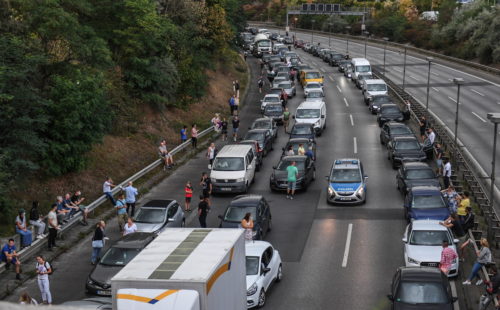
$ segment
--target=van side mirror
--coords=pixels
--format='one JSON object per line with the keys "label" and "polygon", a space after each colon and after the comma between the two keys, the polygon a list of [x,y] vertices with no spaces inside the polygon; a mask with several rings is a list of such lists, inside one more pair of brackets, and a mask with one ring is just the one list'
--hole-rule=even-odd
{"label": "van side mirror", "polygon": [[176,220],[173,218],[168,218],[167,222],[168,221],[169,222],[173,222]]}
{"label": "van side mirror", "polygon": [[292,119],[295,119],[295,115],[292,115]]}
{"label": "van side mirror", "polygon": [[407,242],[407,238],[405,237],[403,237],[402,240],[405,244]]}
{"label": "van side mirror", "polygon": [[394,301],[394,299],[393,295],[389,294],[388,293],[387,297],[390,301]]}
{"label": "van side mirror", "polygon": [[324,119],[325,117],[325,115],[321,115],[321,118]]}

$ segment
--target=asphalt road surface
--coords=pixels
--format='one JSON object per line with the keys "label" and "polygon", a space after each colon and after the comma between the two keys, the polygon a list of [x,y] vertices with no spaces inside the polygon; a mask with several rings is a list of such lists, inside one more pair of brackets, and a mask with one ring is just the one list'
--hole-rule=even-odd
{"label": "asphalt road surface", "polygon": [[[490,174],[493,148],[493,125],[487,118],[487,113],[500,112],[500,77],[464,66],[435,59],[431,66],[429,96],[429,110],[436,114],[452,132],[454,132],[457,106],[457,87],[453,82],[453,78],[463,78],[465,84],[461,86],[459,102],[458,137],[487,173]],[[428,62],[425,55],[416,57],[407,54],[406,61],[405,89],[425,106],[427,101]],[[365,44],[331,37],[331,48],[345,54],[348,49],[349,56],[366,58],[381,71],[384,63],[384,48],[380,46],[372,46],[368,43],[365,56]],[[399,85],[403,84],[404,49],[394,51],[387,49],[385,54],[386,76]],[[320,42],[322,46],[327,47],[329,42],[328,36],[315,34],[312,41],[316,44]],[[297,38],[311,43],[311,32],[296,32]],[[496,156],[496,160],[500,163],[500,150]],[[500,167],[496,165],[496,175],[500,174]],[[496,184],[500,189],[500,180],[496,179]]]}
{"label": "asphalt road surface", "polygon": [[[325,90],[327,106],[327,127],[322,136],[317,139],[317,179],[306,192],[297,194],[293,201],[286,199],[284,193],[272,193],[269,188],[269,177],[288,139],[281,126],[272,152],[265,158],[263,167],[256,175],[256,180],[250,189],[250,193],[263,194],[270,203],[273,220],[273,229],[265,238],[279,250],[284,263],[284,277],[282,282],[274,285],[268,293],[267,309],[389,309],[387,297],[392,277],[397,267],[403,265],[403,245],[401,240],[405,224],[402,206],[403,200],[396,188],[395,173],[386,157],[385,147],[378,142],[379,128],[363,102],[361,93],[333,67],[329,67],[319,59],[298,51],[304,61],[326,73]],[[365,172],[368,176],[367,203],[360,206],[336,207],[326,204],[326,177],[334,158],[357,157],[364,163]],[[84,287],[86,278],[91,269],[90,261],[90,236],[53,262],[58,268],[51,278],[52,290],[55,303],[84,298]],[[158,198],[164,199],[171,198],[183,201],[183,186],[189,180],[195,184],[195,198],[200,191],[198,183],[202,171],[207,171],[207,161],[203,151],[197,156],[181,167],[142,198],[142,201]],[[241,114],[241,129],[246,129],[256,117],[260,116],[260,96],[256,88],[256,62],[253,57],[249,57],[253,74],[248,100]],[[212,198],[213,207],[208,219],[208,227],[219,227],[217,215],[221,214],[233,196],[217,196]],[[15,291],[9,301],[17,301],[20,291],[26,289],[36,298],[40,297],[35,281],[28,281],[24,287]],[[302,87],[297,86],[297,96],[289,101],[289,108],[292,114],[303,99]],[[116,222],[110,222],[107,234],[112,241],[118,238]],[[185,215],[187,226],[198,227],[198,221],[194,212]],[[224,142],[218,141],[219,148]]]}

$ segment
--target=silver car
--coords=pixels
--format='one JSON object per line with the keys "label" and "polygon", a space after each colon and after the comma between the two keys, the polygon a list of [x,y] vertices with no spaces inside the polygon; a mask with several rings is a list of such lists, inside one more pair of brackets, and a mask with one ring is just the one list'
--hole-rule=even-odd
{"label": "silver car", "polygon": [[309,91],[306,97],[306,101],[324,101],[324,95],[323,91],[317,90],[311,90],[313,91]]}
{"label": "silver car", "polygon": [[297,94],[296,93],[295,83],[291,81],[287,81],[279,84],[278,87],[284,89],[284,90],[289,98],[293,97]]}
{"label": "silver car", "polygon": [[278,78],[274,78],[273,83],[273,88],[278,87],[279,84],[289,80],[284,77],[276,77]]}
{"label": "silver car", "polygon": [[276,124],[272,119],[268,118],[259,118],[255,120],[249,128],[249,130],[256,129],[268,129],[271,134],[273,138],[276,138],[278,134],[278,128]]}
{"label": "silver car", "polygon": [[308,92],[313,91],[323,91],[323,86],[318,82],[310,82],[306,84],[304,88],[304,97],[307,97]]}
{"label": "silver car", "polygon": [[143,205],[138,211],[134,218],[134,220],[137,226],[137,231],[142,232],[150,232],[159,233],[163,231],[164,229],[174,227],[185,227],[185,218],[184,211],[177,201],[173,200],[151,200]]}

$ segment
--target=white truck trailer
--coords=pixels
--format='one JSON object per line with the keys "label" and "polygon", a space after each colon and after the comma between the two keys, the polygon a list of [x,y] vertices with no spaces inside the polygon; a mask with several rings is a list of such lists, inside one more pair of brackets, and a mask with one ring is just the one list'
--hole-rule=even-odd
{"label": "white truck trailer", "polygon": [[164,231],[116,275],[111,281],[113,301],[113,310],[225,310],[246,310],[246,281],[245,248],[242,229],[214,229],[172,228]]}

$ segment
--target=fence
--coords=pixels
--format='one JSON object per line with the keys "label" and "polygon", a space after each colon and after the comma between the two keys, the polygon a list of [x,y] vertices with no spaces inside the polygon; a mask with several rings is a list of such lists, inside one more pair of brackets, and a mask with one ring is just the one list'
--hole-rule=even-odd
{"label": "fence", "polygon": [[[113,195],[119,192],[121,189],[120,187],[126,186],[131,181],[136,181],[164,163],[163,159],[158,159],[122,182],[112,190]],[[42,248],[47,245],[47,236],[41,239],[35,240],[30,247],[25,248],[18,252],[21,259],[31,256]],[[71,220],[64,225],[58,233],[59,237],[63,235],[73,227],[78,224],[82,216],[80,212],[78,215],[74,216]],[[88,210],[93,211],[108,199],[103,195],[88,205]],[[171,154],[174,155],[190,147],[191,141],[188,140],[171,150]],[[210,127],[198,133],[198,138],[201,138],[213,132],[215,128]],[[5,263],[1,262],[0,265],[0,273],[5,271]]]}

